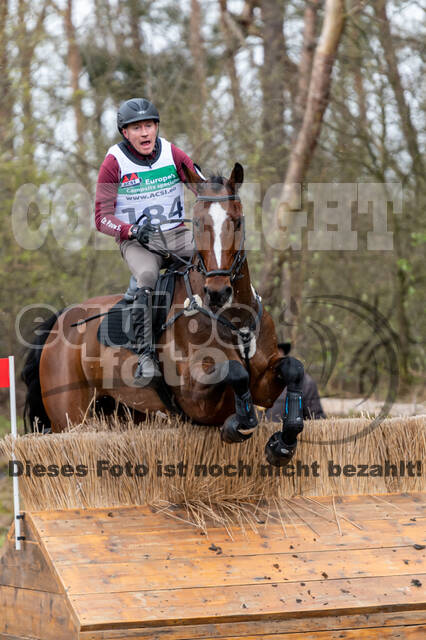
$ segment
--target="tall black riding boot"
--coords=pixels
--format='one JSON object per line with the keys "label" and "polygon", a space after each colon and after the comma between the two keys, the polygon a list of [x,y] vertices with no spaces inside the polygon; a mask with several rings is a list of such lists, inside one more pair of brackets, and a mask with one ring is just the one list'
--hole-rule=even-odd
{"label": "tall black riding boot", "polygon": [[131,313],[136,350],[139,357],[137,367],[135,373],[135,380],[145,382],[162,376],[155,357],[155,352],[153,342],[152,317],[152,289],[147,287],[138,289],[132,307]]}

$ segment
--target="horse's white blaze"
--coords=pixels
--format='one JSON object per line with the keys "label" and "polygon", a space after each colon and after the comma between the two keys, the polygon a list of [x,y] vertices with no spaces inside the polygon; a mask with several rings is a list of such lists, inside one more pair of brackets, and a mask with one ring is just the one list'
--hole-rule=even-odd
{"label": "horse's white blaze", "polygon": [[217,263],[218,269],[222,268],[221,267],[222,251],[222,241],[221,237],[223,224],[227,218],[227,213],[219,203],[213,203],[210,207],[209,212],[213,222],[214,242],[214,251]]}

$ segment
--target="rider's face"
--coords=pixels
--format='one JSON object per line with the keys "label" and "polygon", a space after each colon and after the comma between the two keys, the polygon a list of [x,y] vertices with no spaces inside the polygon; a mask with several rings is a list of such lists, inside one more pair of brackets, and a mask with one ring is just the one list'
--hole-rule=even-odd
{"label": "rider's face", "polygon": [[148,155],[153,152],[159,124],[152,120],[148,120],[146,121],[141,121],[129,124],[128,126],[123,129],[123,134],[140,154],[144,155]]}

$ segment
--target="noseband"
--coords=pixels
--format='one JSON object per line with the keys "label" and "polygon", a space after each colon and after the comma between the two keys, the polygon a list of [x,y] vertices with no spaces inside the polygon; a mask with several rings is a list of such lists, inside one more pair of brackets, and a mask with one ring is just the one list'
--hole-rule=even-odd
{"label": "noseband", "polygon": [[[206,278],[220,276],[230,276],[231,285],[234,281],[234,280],[241,277],[239,274],[242,267],[246,259],[246,255],[243,249],[245,234],[244,217],[242,217],[242,232],[240,245],[230,268],[207,271],[205,264],[199,249],[195,246],[196,253],[199,261],[199,270],[203,273]],[[242,202],[238,194],[230,194],[225,196],[197,196],[196,201],[213,203],[217,202],[234,201]]]}

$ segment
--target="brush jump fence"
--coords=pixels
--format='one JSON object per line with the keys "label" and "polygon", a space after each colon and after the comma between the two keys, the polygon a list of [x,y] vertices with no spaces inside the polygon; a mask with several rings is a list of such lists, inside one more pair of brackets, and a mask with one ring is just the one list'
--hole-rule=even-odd
{"label": "brush jump fence", "polygon": [[426,637],[426,496],[424,482],[425,420],[421,418],[389,419],[368,433],[368,420],[339,420],[308,424],[292,473],[273,476],[263,464],[263,443],[275,427],[263,422],[259,436],[238,447],[221,446],[217,432],[155,419],[142,428],[96,422],[74,427],[67,433],[50,436],[33,435],[0,442],[0,454],[10,460],[12,443],[15,457],[10,469],[19,474],[24,508],[22,549],[15,550],[13,525],[0,557],[0,640],[214,639],[255,640],[420,639]]}

